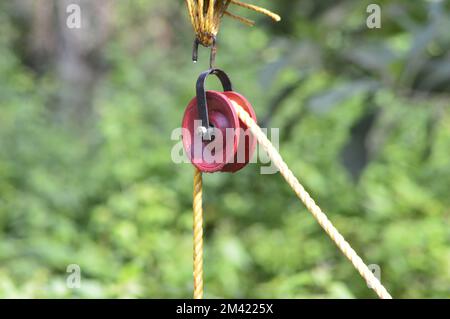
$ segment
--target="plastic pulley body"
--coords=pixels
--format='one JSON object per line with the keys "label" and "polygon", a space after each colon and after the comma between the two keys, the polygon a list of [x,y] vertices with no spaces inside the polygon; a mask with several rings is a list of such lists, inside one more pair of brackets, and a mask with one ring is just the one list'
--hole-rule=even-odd
{"label": "plastic pulley body", "polygon": [[[233,105],[232,101],[238,104],[256,121],[256,115],[250,103],[241,95],[233,91],[229,77],[220,69],[210,69],[199,76],[197,83],[197,95],[189,103],[185,111],[182,123],[183,132],[182,136],[184,148],[189,159],[193,165],[203,172],[235,172],[246,166],[251,159],[255,150],[257,141],[245,124],[240,120]],[[204,91],[204,84],[206,79],[209,74],[217,75],[222,84],[225,92],[211,91]],[[212,135],[204,134],[211,129]]]}
{"label": "plastic pulley body", "polygon": [[[225,165],[222,171],[227,172],[235,172],[243,168],[249,163],[253,156],[257,144],[257,140],[245,123],[243,123],[239,118],[239,142],[238,147],[235,154],[234,161]],[[233,91],[224,92],[230,101],[233,101],[242,107],[250,116],[256,123],[257,121],[256,114],[251,104],[245,97],[238,93]]]}

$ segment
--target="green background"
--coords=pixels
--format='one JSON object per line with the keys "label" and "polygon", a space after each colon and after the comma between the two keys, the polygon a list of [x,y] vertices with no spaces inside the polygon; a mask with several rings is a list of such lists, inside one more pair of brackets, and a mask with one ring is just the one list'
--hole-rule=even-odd
{"label": "green background", "polygon": [[[69,30],[65,25],[65,1],[1,1],[0,7],[0,297],[79,298],[192,298],[192,190],[193,168],[190,164],[174,164],[171,159],[171,131],[180,125],[183,111],[194,94],[194,84],[199,73],[207,68],[209,51],[201,47],[199,64],[190,62],[193,34],[183,1],[118,0],[66,1],[81,4],[83,28]],[[373,30],[366,27],[367,5],[373,1],[253,1],[278,13],[284,18],[277,25],[265,17],[236,7],[233,12],[257,20],[257,27],[249,28],[225,17],[220,31],[217,64],[229,73],[236,89],[250,99],[263,126],[280,128],[280,151],[295,173],[344,236],[367,263],[380,265],[382,282],[395,298],[450,297],[450,34],[450,1],[377,1],[382,10],[382,28]],[[205,298],[372,298],[376,297],[291,191],[279,175],[260,175],[260,164],[252,164],[236,174],[211,174],[204,177],[205,243]],[[81,266],[81,289],[69,289],[66,285],[68,264]],[[207,87],[218,88],[217,82],[210,80]]]}

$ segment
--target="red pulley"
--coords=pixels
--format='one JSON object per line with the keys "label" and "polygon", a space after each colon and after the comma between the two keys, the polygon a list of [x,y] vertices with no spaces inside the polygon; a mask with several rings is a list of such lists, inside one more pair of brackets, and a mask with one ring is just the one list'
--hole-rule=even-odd
{"label": "red pulley", "polygon": [[[241,95],[232,91],[231,83],[227,75],[219,69],[211,69],[201,74],[197,82],[197,96],[191,100],[185,111],[182,123],[183,131],[183,145],[187,155],[193,165],[203,172],[235,172],[246,166],[252,157],[256,147],[256,140],[247,127],[239,118],[233,106],[232,101],[240,105],[256,122],[256,115],[250,103]],[[205,92],[204,85],[206,77],[211,74],[216,75],[222,83],[225,92],[209,91]]]}

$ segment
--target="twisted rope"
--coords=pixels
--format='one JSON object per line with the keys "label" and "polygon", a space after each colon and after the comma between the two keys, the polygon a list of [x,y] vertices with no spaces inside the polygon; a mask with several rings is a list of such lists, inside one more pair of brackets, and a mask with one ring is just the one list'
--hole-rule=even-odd
{"label": "twisted rope", "polygon": [[239,117],[249,128],[258,141],[263,147],[284,178],[320,225],[343,253],[350,261],[360,274],[381,299],[392,299],[391,295],[369,269],[363,261],[339,232],[303,187],[284,161],[279,153],[268,139],[261,129],[256,123],[240,105],[232,101],[232,103],[236,110]]}
{"label": "twisted rope", "polygon": [[236,0],[231,0],[231,3],[237,5],[263,14],[270,17],[271,18],[275,21],[280,21],[281,19],[282,18],[278,15],[268,10],[258,6],[241,2]]}
{"label": "twisted rope", "polygon": [[193,266],[194,288],[194,299],[203,299],[203,220],[202,197],[202,174],[197,168],[194,175],[193,192]]}

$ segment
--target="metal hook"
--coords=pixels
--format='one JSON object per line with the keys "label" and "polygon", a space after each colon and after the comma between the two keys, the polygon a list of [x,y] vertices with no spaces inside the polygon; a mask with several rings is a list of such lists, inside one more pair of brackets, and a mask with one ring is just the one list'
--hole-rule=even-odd
{"label": "metal hook", "polygon": [[232,91],[232,85],[230,80],[227,74],[223,70],[217,69],[209,69],[209,70],[202,72],[199,77],[196,84],[196,89],[197,103],[198,113],[201,120],[201,125],[198,129],[198,131],[202,136],[204,140],[211,140],[212,136],[211,137],[213,128],[210,127],[209,120],[207,102],[205,87],[206,78],[210,75],[214,75],[217,76],[221,83],[224,91]]}
{"label": "metal hook", "polygon": [[[215,64],[215,60],[217,52],[216,37],[217,36],[212,35],[213,39],[213,42],[211,46],[210,57],[210,69],[213,69]],[[200,42],[197,37],[194,39],[193,46],[192,56],[192,60],[195,64],[198,60],[198,50]]]}
{"label": "metal hook", "polygon": [[192,60],[195,64],[198,60],[198,48],[200,43],[197,37],[194,40],[193,45]]}
{"label": "metal hook", "polygon": [[213,36],[213,43],[210,52],[210,69],[213,69],[215,65],[215,60],[217,52],[216,40],[216,36]]}

